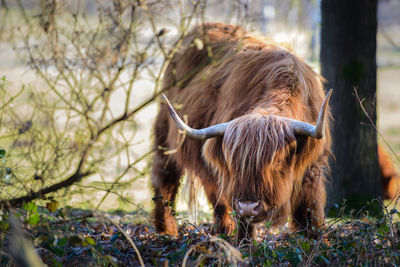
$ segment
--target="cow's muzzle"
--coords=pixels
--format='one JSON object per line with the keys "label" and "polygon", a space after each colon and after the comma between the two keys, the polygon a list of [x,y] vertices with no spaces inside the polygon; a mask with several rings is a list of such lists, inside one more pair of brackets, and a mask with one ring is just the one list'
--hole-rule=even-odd
{"label": "cow's muzzle", "polygon": [[263,206],[260,201],[259,201],[240,200],[236,202],[236,211],[239,216],[244,217],[256,217],[262,213],[264,209]]}

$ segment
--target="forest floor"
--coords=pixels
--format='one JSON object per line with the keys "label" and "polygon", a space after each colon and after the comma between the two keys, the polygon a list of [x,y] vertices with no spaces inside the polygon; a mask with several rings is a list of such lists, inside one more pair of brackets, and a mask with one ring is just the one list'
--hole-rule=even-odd
{"label": "forest floor", "polygon": [[[276,266],[313,266],[317,265],[328,266],[369,266],[396,265],[400,264],[400,252],[399,211],[390,208],[386,214],[379,218],[364,217],[356,220],[339,217],[327,220],[324,227],[320,230],[318,238],[308,239],[301,232],[293,233],[286,229],[276,232],[271,231],[268,223],[259,226],[255,241],[236,243],[232,237],[221,235],[211,234],[212,224],[204,223],[197,226],[186,222],[179,222],[179,237],[174,237],[157,234],[147,219],[148,215],[144,213],[92,213],[91,211],[65,208],[57,209],[52,212],[47,208],[29,204],[13,213],[22,221],[23,239],[18,237],[15,228],[19,228],[18,224],[10,224],[4,213],[0,222],[2,230],[0,252],[0,265],[9,266],[14,261],[26,258],[27,262],[32,262],[27,251],[35,251],[44,263],[51,266],[141,266],[141,261],[146,266]],[[13,236],[4,235],[4,230],[14,228]],[[27,239],[31,241],[29,246],[24,243]]]}

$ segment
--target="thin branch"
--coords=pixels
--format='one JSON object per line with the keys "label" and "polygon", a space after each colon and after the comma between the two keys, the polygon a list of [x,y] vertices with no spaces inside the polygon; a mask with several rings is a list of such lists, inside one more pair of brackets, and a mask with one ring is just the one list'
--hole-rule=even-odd
{"label": "thin branch", "polygon": [[131,245],[134,249],[137,255],[139,261],[142,267],[145,267],[143,260],[139,251],[135,244],[131,238],[117,223],[112,220],[108,218],[105,218],[110,222],[115,226],[116,226],[121,233],[125,236],[130,243]]}
{"label": "thin branch", "polygon": [[76,172],[72,175],[61,182],[55,184],[51,186],[47,187],[35,192],[28,193],[27,195],[9,200],[4,200],[0,201],[0,207],[3,208],[18,207],[24,203],[40,198],[46,195],[47,194],[55,192],[61,189],[72,185],[77,182],[78,182],[83,178],[91,175],[95,173],[96,172],[90,171],[84,173]]}
{"label": "thin branch", "polygon": [[385,30],[383,26],[384,25],[380,25],[380,32],[381,34],[389,43],[395,50],[400,51],[400,45],[395,42],[391,37]]}
{"label": "thin branch", "polygon": [[392,154],[396,157],[397,162],[400,162],[400,156],[398,156],[392,147],[383,135],[379,130],[369,114],[368,113],[363,105],[363,101],[360,98],[358,94],[357,87],[353,87],[353,89],[355,93],[355,95],[363,112],[369,121],[370,123],[379,135],[390,150]]}

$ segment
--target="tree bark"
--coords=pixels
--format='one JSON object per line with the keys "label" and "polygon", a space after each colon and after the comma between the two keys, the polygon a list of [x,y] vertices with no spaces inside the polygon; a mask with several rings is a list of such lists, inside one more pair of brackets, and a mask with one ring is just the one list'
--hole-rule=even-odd
{"label": "tree bark", "polygon": [[[382,196],[382,192],[377,154],[377,133],[374,127],[376,123],[376,42],[377,24],[377,0],[322,0],[321,7],[322,22],[321,29],[321,50],[320,54],[322,75],[327,79],[327,88],[334,88],[331,100],[332,113],[334,118],[333,135],[333,147],[335,158],[332,162],[332,168],[330,186],[328,190],[328,204],[341,204],[346,199],[346,206],[353,208],[367,207],[367,201]],[[360,100],[356,99],[358,94]]]}

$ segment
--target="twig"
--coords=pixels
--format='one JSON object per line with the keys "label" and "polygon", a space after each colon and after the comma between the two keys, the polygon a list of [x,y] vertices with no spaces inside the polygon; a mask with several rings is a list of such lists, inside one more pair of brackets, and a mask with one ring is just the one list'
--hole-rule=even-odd
{"label": "twig", "polygon": [[125,169],[114,181],[109,188],[105,190],[106,192],[106,193],[99,202],[95,209],[96,210],[98,210],[101,205],[109,194],[113,189],[118,182],[124,177],[129,170],[131,168],[139,162],[140,162],[148,156],[154,152],[154,150],[150,150],[150,151],[146,153],[132,163],[128,165]]}
{"label": "twig", "polygon": [[[238,249],[234,247],[226,241],[220,238],[214,237],[210,237],[210,239],[209,240],[192,245],[190,249],[185,253],[184,259],[182,263],[182,267],[186,267],[187,265],[188,258],[191,253],[199,248],[199,245],[207,243],[213,243],[219,246],[220,248],[225,254],[228,259],[233,265],[234,266],[238,266],[238,263],[242,263],[243,262],[242,255]],[[216,258],[222,257],[218,254],[214,254],[210,255],[205,255],[205,257],[218,257]]]}
{"label": "twig", "polygon": [[399,45],[396,43],[395,42],[385,30],[382,24],[380,22],[380,32],[383,37],[390,43],[395,50],[400,51],[400,45]]}
{"label": "twig", "polygon": [[17,207],[23,204],[24,203],[31,201],[35,199],[40,198],[47,194],[54,192],[66,187],[70,186],[79,181],[84,177],[91,176],[94,172],[92,171],[88,171],[83,173],[77,172],[70,176],[64,180],[51,186],[44,188],[35,192],[31,192],[24,196],[16,198],[9,200],[4,200],[0,201],[0,207],[3,208]]}
{"label": "twig", "polygon": [[140,263],[142,267],[145,267],[143,260],[140,253],[138,249],[131,238],[130,237],[118,224],[109,218],[105,217],[105,218],[115,226],[116,226],[121,233],[125,236],[130,243],[131,245],[134,249],[138,257]]}
{"label": "twig", "polygon": [[373,121],[371,117],[368,113],[364,107],[362,102],[363,102],[360,98],[357,91],[357,87],[353,87],[354,92],[358,102],[359,102],[361,108],[364,113],[372,126],[373,126],[376,131],[382,139],[383,141],[390,150],[393,155],[395,156],[397,161],[400,162],[400,156],[398,156],[394,150],[390,145],[383,135],[378,129]]}

